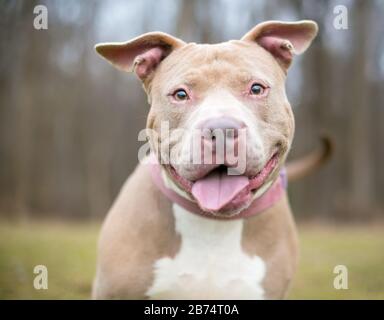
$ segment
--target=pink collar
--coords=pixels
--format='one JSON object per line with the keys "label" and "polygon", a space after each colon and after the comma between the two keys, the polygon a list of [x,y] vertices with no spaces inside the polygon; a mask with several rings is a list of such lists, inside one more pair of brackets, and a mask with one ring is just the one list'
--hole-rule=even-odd
{"label": "pink collar", "polygon": [[169,200],[177,204],[187,210],[198,215],[210,218],[223,220],[227,220],[251,217],[273,206],[283,195],[287,184],[286,174],[284,168],[280,173],[279,177],[267,191],[253,201],[248,208],[244,209],[237,215],[230,217],[219,217],[205,211],[201,210],[197,203],[190,200],[180,195],[176,192],[165,185],[161,172],[161,167],[159,163],[153,161],[149,161],[150,170],[153,182]]}

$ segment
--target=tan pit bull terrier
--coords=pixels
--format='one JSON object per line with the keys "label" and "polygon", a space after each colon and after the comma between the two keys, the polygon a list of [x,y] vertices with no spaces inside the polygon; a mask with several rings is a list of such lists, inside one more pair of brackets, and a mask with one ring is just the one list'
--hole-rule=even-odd
{"label": "tan pit bull terrier", "polygon": [[[145,34],[125,43],[105,43],[96,46],[97,52],[119,69],[135,72],[142,81],[151,106],[147,121],[147,129],[152,154],[151,163],[140,164],[126,182],[106,218],[100,234],[96,279],[93,288],[93,298],[152,299],[279,299],[285,297],[297,265],[298,247],[295,227],[285,190],[284,163],[291,145],[294,133],[294,117],[285,92],[285,78],[294,54],[301,54],[308,48],[318,29],[315,22],[306,20],[292,23],[269,21],[257,25],[240,39],[212,45],[188,43],[164,33],[156,32]],[[300,175],[317,165],[325,158],[325,151],[288,167],[288,177]],[[228,151],[232,144],[239,155],[233,162],[227,154],[219,161],[216,146],[220,133],[224,133],[224,151]],[[213,154],[212,162],[195,161],[193,153],[197,150],[206,155]],[[164,137],[160,132],[164,122],[170,130],[183,129],[182,133]],[[237,167],[241,161],[243,165],[241,172]],[[196,133],[203,132],[196,140]],[[239,152],[241,144],[245,152]]]}

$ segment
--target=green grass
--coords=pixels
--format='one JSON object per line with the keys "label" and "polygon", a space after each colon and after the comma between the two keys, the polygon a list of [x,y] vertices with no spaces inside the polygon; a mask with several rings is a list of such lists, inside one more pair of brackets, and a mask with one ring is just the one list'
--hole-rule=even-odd
{"label": "green grass", "polygon": [[[299,230],[301,249],[301,259],[299,267],[289,298],[296,299],[384,299],[384,224],[379,225],[334,227],[314,226],[299,226]],[[345,265],[348,269],[348,290],[335,290],[333,286],[334,275],[333,270],[336,265]]]}
{"label": "green grass", "polygon": [[[50,224],[28,224],[19,226],[5,225],[0,225],[0,299],[87,299],[90,295],[91,285],[95,270],[96,246],[98,228],[94,226]],[[36,290],[33,286],[33,280],[36,275],[33,272],[34,265],[45,265],[48,269],[48,290]]]}
{"label": "green grass", "polygon": [[[3,223],[0,226],[0,299],[88,299],[90,295],[91,285],[95,270],[96,246],[98,226],[90,225],[47,223],[14,225]],[[289,298],[294,299],[384,299],[384,225],[372,226],[327,227],[323,226],[299,225],[301,248],[301,261]],[[340,263],[348,267],[349,279],[349,290],[334,290],[333,285],[333,268]],[[47,266],[49,275],[48,290],[35,290],[33,286],[33,267],[39,264]]]}

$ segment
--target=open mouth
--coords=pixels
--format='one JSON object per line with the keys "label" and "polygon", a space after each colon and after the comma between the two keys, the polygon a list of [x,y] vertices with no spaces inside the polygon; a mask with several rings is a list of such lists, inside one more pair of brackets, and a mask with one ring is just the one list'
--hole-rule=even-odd
{"label": "open mouth", "polygon": [[220,166],[214,169],[204,176],[195,181],[190,181],[179,175],[173,167],[169,167],[169,171],[174,180],[186,191],[191,194],[198,204],[201,209],[208,212],[217,213],[223,213],[240,209],[248,205],[252,199],[254,194],[268,181],[278,163],[279,157],[276,151],[260,172],[252,177],[241,175],[228,175],[228,168],[225,166]]}

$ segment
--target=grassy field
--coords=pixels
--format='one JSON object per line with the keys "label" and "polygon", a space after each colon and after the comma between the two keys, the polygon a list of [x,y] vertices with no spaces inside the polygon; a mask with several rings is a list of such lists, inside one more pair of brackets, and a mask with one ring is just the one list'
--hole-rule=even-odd
{"label": "grassy field", "polygon": [[[0,228],[0,299],[89,299],[91,284],[95,269],[96,243],[99,225],[89,225],[48,223],[13,225],[1,223]],[[291,291],[289,299],[384,299],[384,224],[366,226],[330,227],[311,225],[300,225],[299,229],[301,245],[301,257],[300,266]],[[34,276],[33,271],[34,266],[41,264],[47,266],[49,274],[49,290],[35,290],[32,284]],[[347,265],[349,290],[334,290],[333,285],[333,268],[338,264]]]}

